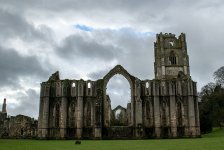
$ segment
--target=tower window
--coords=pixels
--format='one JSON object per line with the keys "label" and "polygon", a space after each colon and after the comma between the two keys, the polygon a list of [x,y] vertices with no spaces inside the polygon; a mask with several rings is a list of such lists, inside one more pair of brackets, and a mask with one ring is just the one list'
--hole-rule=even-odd
{"label": "tower window", "polygon": [[171,51],[170,53],[169,60],[171,63],[171,65],[176,64],[177,64],[176,57],[174,51]]}

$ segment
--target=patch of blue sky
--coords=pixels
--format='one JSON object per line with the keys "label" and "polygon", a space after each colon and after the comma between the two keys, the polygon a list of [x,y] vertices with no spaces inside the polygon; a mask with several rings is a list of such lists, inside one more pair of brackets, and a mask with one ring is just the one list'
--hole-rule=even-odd
{"label": "patch of blue sky", "polygon": [[81,30],[90,32],[94,30],[92,27],[81,24],[78,24],[74,25],[75,28]]}
{"label": "patch of blue sky", "polygon": [[116,29],[105,28],[99,29],[94,29],[93,27],[82,24],[77,24],[73,26],[75,27],[75,28],[80,30],[90,32],[94,30],[102,30],[100,31],[106,30],[104,31],[108,30],[116,32],[120,32],[124,34],[130,35],[131,36],[146,37],[152,37],[156,35],[156,33],[147,31],[142,31],[142,32],[137,30],[133,28],[128,27],[124,27]]}

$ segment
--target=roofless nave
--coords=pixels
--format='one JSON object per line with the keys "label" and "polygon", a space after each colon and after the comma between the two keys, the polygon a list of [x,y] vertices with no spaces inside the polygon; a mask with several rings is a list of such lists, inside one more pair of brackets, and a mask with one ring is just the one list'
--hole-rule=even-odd
{"label": "roofless nave", "polygon": [[[192,81],[189,68],[189,58],[187,52],[187,48],[185,36],[183,33],[178,37],[173,34],[161,33],[156,35],[156,42],[154,43],[155,59],[154,67],[155,79],[151,80],[141,80],[131,75],[121,66],[117,65],[102,78],[96,81],[86,80],[60,80],[58,71],[52,75],[49,80],[41,84],[41,90],[38,127],[38,137],[42,139],[48,138],[61,139],[67,138],[88,139],[107,139],[128,138],[132,139],[139,138],[159,138],[196,137],[200,136],[199,113],[198,107],[196,82]],[[126,108],[119,106],[112,110],[110,98],[106,93],[106,87],[110,79],[117,74],[123,75],[130,84],[131,95],[131,99]],[[119,110],[123,117],[116,117],[116,111]]]}

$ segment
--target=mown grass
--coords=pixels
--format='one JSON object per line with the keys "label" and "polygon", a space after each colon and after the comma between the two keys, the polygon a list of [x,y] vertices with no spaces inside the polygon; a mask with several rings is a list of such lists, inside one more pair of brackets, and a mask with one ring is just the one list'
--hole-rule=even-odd
{"label": "mown grass", "polygon": [[4,140],[0,140],[0,150],[148,150],[146,149],[153,150],[224,150],[224,129],[215,128],[212,133],[204,135],[200,138],[190,139],[171,139],[137,140],[83,140],[81,145],[76,145],[73,140]]}

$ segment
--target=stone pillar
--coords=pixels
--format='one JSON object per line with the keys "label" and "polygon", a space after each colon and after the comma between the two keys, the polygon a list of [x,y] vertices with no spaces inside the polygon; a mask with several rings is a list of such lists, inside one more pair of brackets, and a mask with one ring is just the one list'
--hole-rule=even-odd
{"label": "stone pillar", "polygon": [[196,136],[200,136],[200,124],[199,111],[198,104],[198,100],[196,97],[195,102],[195,110],[196,124]]}
{"label": "stone pillar", "polygon": [[161,134],[161,128],[160,113],[160,106],[159,91],[159,87],[158,82],[157,84],[155,80],[153,83],[153,88],[154,104],[154,122],[155,132],[155,136],[158,138],[160,138]]}
{"label": "stone pillar", "polygon": [[43,116],[41,128],[42,128],[42,138],[47,138],[48,136],[48,131],[49,125],[48,127],[49,121],[49,97],[44,97],[43,100]]}
{"label": "stone pillar", "polygon": [[38,124],[38,137],[41,138],[42,136],[42,118],[43,112],[42,114],[43,110],[43,105],[42,100],[43,102],[42,97],[40,97],[39,110]]}
{"label": "stone pillar", "polygon": [[67,131],[66,133],[67,129],[67,104],[68,106],[67,102],[68,104],[67,99],[64,95],[62,98],[62,102],[61,109],[62,110],[61,113],[61,126],[60,130],[61,138],[66,138],[66,135]]}
{"label": "stone pillar", "polygon": [[200,122],[199,113],[198,102],[197,87],[197,83],[195,82],[193,82],[194,92],[193,90],[194,99],[195,113],[196,124],[195,122],[196,126],[196,135],[199,136],[200,136]]}
{"label": "stone pillar", "polygon": [[84,91],[84,87],[82,81],[79,81],[78,92],[77,107],[77,128],[76,135],[77,133],[77,138],[80,139],[82,138],[83,124],[83,101]]}
{"label": "stone pillar", "polygon": [[143,135],[143,130],[142,117],[143,119],[142,110],[142,101],[140,97],[141,92],[141,88],[140,81],[141,80],[137,79],[135,81],[135,120],[136,134],[135,132],[137,138],[138,137],[142,137]]}
{"label": "stone pillar", "polygon": [[41,96],[40,101],[41,99],[40,103],[41,107],[40,105],[40,114],[39,119],[41,120],[39,125],[40,135],[41,135],[40,138],[46,138],[48,137],[49,121],[49,104],[50,98],[49,100],[50,94],[50,83],[42,83],[41,86]]}
{"label": "stone pillar", "polygon": [[92,115],[94,116],[94,138],[97,139],[101,139],[102,137],[102,112],[101,108],[103,99],[103,91],[101,89],[97,89],[96,94],[97,92],[96,97],[94,113],[96,115]]}
{"label": "stone pillar", "polygon": [[43,102],[44,90],[44,85],[42,84],[41,83],[40,94],[39,109],[38,125],[38,137],[41,138],[42,136],[42,127],[43,113],[43,104],[44,106]]}
{"label": "stone pillar", "polygon": [[172,137],[176,137],[177,135],[177,125],[176,118],[177,120],[176,113],[176,107],[175,92],[175,88],[172,88],[172,83],[169,83],[169,87],[170,101],[170,117],[171,131],[171,135]]}
{"label": "stone pillar", "polygon": [[189,128],[188,135],[191,136],[193,136],[194,137],[196,133],[195,126],[196,125],[195,122],[195,112],[194,103],[193,90],[192,81],[189,81],[188,84],[188,112]]}

